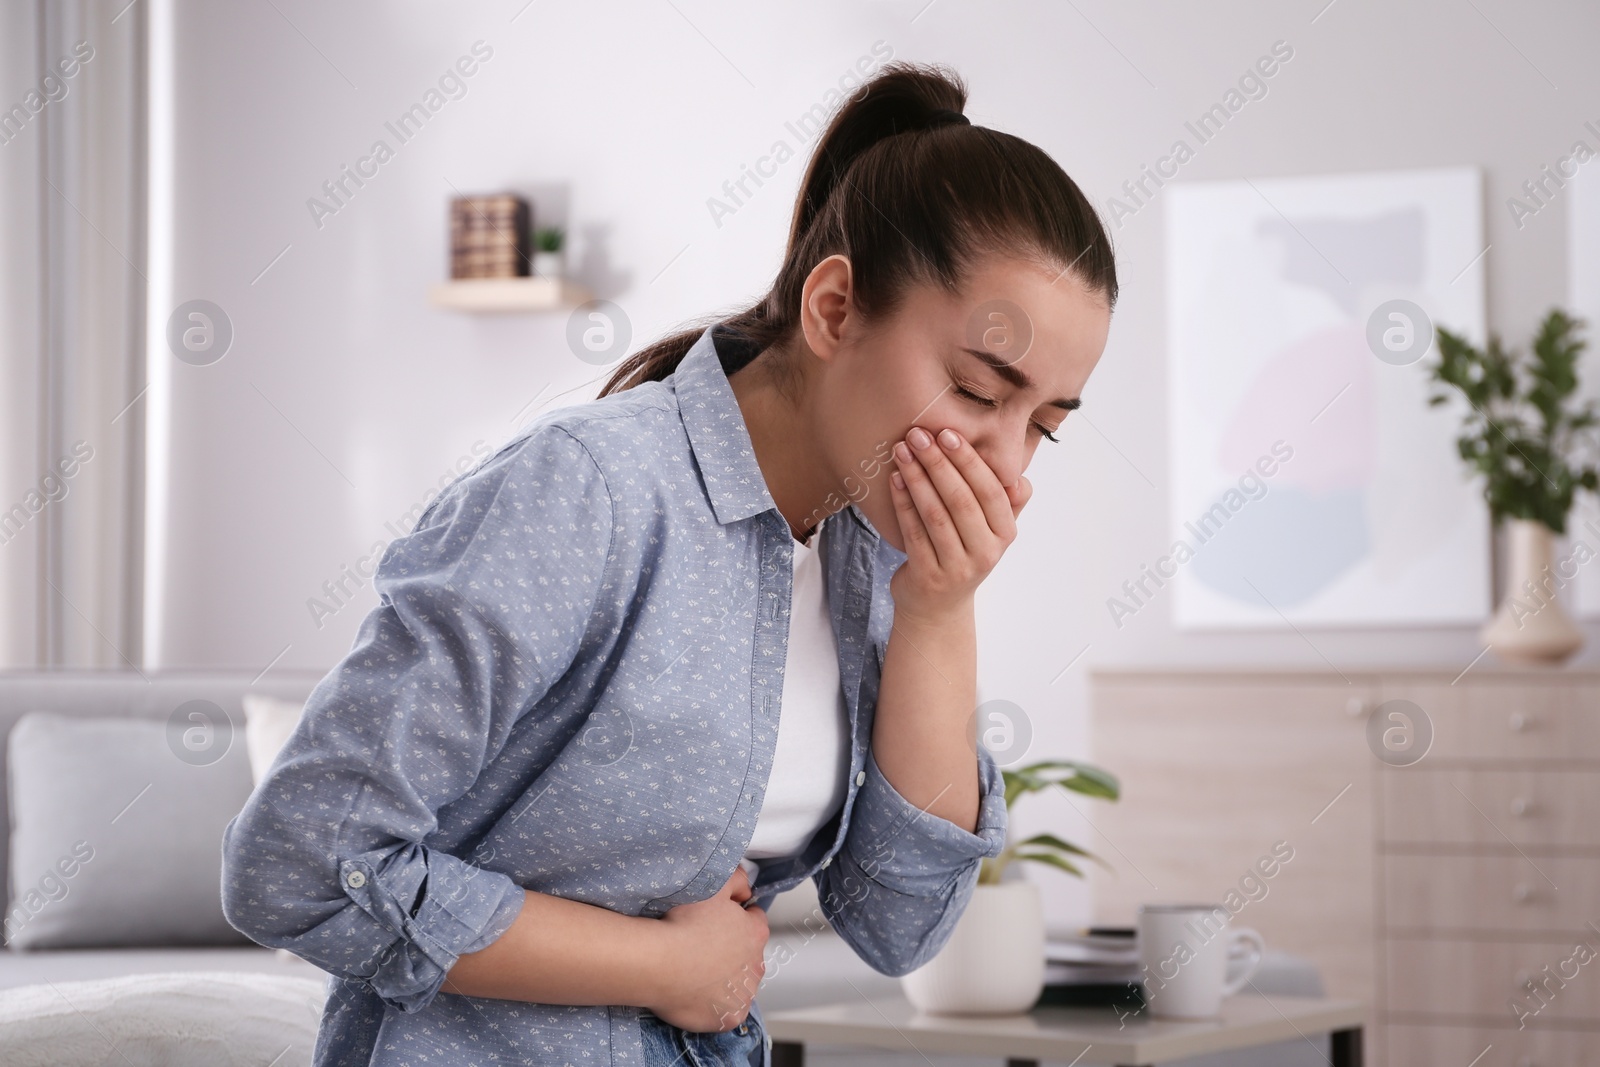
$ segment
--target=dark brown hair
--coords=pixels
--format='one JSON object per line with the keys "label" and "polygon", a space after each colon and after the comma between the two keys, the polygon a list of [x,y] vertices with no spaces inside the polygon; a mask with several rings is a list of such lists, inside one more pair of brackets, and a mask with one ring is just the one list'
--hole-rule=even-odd
{"label": "dark brown hair", "polygon": [[852,264],[852,301],[868,319],[891,313],[911,285],[933,282],[954,293],[977,259],[995,250],[1035,258],[1052,269],[1067,272],[1114,308],[1118,290],[1112,248],[1096,212],[1073,180],[1040,148],[1015,136],[982,126],[947,121],[941,110],[963,111],[968,91],[958,76],[939,67],[892,61],[844,102],[817,143],[794,209],[784,261],[770,290],[754,306],[730,316],[718,315],[654,342],[620,363],[599,396],[669,376],[709,324],[722,320],[736,344],[755,354],[788,339],[797,328],[803,285],[814,266],[831,254],[844,254]]}

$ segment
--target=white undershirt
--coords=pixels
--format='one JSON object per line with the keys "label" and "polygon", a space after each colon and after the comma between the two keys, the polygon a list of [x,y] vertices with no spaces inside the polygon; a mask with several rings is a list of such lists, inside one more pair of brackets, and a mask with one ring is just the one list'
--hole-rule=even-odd
{"label": "white undershirt", "polygon": [[793,540],[793,591],[785,671],[775,751],[767,788],[743,865],[753,883],[757,870],[751,860],[796,855],[841,807],[846,794],[850,752],[848,713],[840,683],[836,644],[826,600],[821,561],[816,545],[818,535],[814,532],[809,543]]}

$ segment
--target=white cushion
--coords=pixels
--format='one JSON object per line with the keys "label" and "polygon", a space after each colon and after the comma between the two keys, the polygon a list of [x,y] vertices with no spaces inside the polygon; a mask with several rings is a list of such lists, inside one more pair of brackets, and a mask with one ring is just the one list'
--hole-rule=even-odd
{"label": "white cushion", "polygon": [[19,718],[10,733],[7,757],[10,812],[10,899],[4,927],[10,949],[243,944],[249,940],[226,921],[221,904],[222,840],[226,825],[250,796],[249,762],[228,721],[201,707],[167,719],[91,718],[30,711]]}
{"label": "white cushion", "polygon": [[0,991],[0,1062],[10,1067],[202,1067],[233,1064],[309,1065],[327,992],[325,982],[310,978],[227,972],[163,972],[102,979],[34,985]]}
{"label": "white cushion", "polygon": [[262,694],[247,692],[241,696],[246,718],[246,742],[254,784],[259,784],[279,752],[290,737],[303,711],[303,702],[286,700]]}

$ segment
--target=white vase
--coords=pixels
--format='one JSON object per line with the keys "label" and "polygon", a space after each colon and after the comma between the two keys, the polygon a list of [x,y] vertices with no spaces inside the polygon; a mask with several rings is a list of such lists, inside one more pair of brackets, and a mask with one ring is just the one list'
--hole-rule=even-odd
{"label": "white vase", "polygon": [[921,1012],[941,1014],[1012,1014],[1029,1011],[1043,992],[1045,972],[1045,930],[1041,897],[1036,884],[1022,879],[989,885],[977,884],[967,907],[941,952],[921,967],[900,977],[907,1000]]}
{"label": "white vase", "polygon": [[1537,520],[1511,519],[1508,526],[1506,592],[1497,613],[1480,631],[1480,638],[1504,661],[1532,665],[1553,665],[1565,660],[1583,644],[1583,634],[1564,613],[1555,595],[1556,577],[1551,568],[1553,531]]}

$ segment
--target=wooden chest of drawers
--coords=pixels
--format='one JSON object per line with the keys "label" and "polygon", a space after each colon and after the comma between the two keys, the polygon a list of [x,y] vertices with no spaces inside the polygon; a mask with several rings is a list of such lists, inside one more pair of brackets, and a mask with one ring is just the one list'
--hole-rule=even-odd
{"label": "wooden chest of drawers", "polygon": [[[1600,671],[1482,669],[1330,671],[1101,669],[1091,675],[1094,760],[1123,778],[1123,799],[1094,813],[1100,844],[1118,876],[1093,875],[1096,921],[1128,925],[1144,900],[1219,899],[1275,840],[1290,843],[1295,858],[1236,913],[1235,924],[1255,926],[1275,946],[1317,960],[1329,995],[1362,998],[1375,1008],[1365,1050],[1368,1064],[1497,1067],[1600,1064]],[[1419,707],[1433,735],[1425,756],[1407,765],[1379,759],[1367,722],[1379,706],[1402,699]]]}
{"label": "wooden chest of drawers", "polygon": [[1434,729],[1433,749],[1413,766],[1382,766],[1376,805],[1379,890],[1376,902],[1381,955],[1378,987],[1391,1064],[1445,1062],[1460,1047],[1484,1066],[1600,1063],[1600,680],[1590,673],[1486,674],[1474,679],[1471,672],[1459,682],[1412,677],[1387,679],[1381,696],[1412,701],[1426,712]]}

